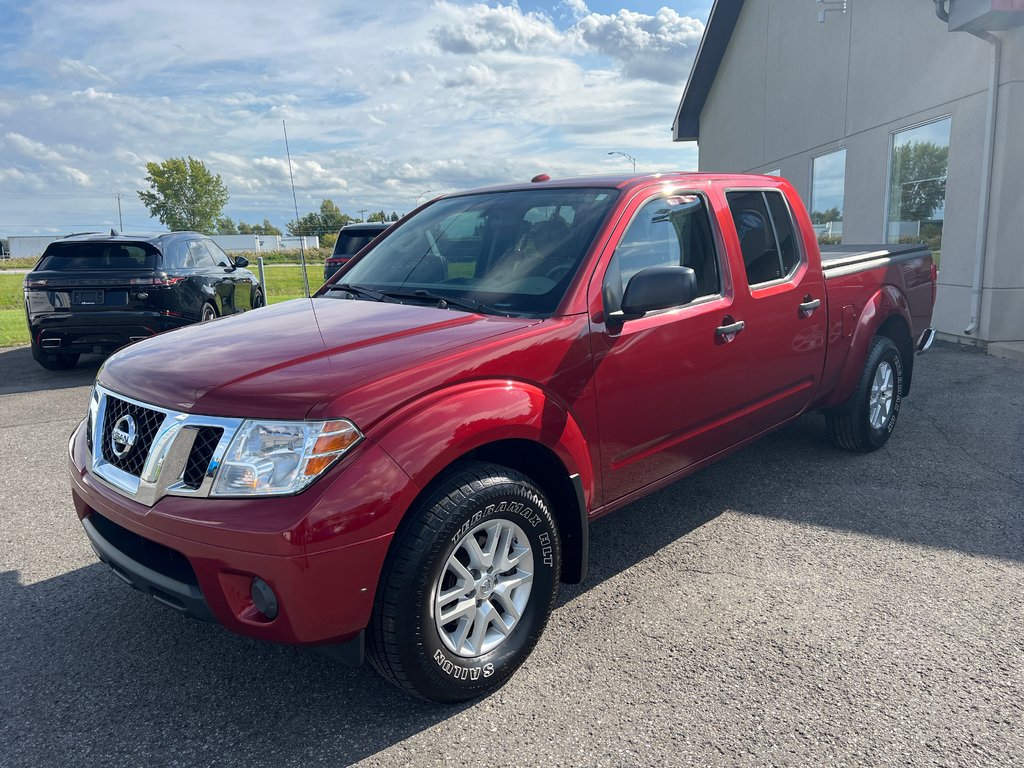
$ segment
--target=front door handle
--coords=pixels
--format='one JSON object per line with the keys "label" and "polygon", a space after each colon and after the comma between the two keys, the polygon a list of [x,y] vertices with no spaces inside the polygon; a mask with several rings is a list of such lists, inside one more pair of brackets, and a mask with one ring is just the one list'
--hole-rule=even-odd
{"label": "front door handle", "polygon": [[[745,321],[739,320],[728,324],[717,327],[715,332],[717,337],[729,337],[733,336],[745,328]],[[727,320],[732,318],[726,318]]]}
{"label": "front door handle", "polygon": [[808,294],[799,306],[800,313],[805,317],[810,316],[816,309],[820,307],[821,303],[821,299],[812,299]]}

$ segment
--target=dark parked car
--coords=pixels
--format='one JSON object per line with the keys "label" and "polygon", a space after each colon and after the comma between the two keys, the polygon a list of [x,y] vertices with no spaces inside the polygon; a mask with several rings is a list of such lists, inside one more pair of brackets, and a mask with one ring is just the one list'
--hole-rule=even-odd
{"label": "dark parked car", "polygon": [[81,353],[108,354],[130,343],[181,326],[263,306],[265,302],[263,290],[244,257],[231,258],[209,238],[195,232],[176,232],[152,236],[112,235],[73,235],[50,244],[24,283],[25,304],[33,357],[45,368],[53,370],[73,368]]}
{"label": "dark parked car", "polygon": [[380,234],[390,227],[393,222],[375,222],[345,225],[340,231],[332,255],[325,260],[324,271],[324,281],[332,276],[355,255]]}

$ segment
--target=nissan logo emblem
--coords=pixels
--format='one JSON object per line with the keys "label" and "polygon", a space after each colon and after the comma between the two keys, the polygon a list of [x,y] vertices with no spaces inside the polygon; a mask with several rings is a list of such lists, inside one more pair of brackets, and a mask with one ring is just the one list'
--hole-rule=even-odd
{"label": "nissan logo emblem", "polygon": [[137,439],[137,426],[135,420],[131,415],[125,414],[116,421],[111,432],[110,439],[110,448],[116,458],[121,458],[128,454],[134,445]]}

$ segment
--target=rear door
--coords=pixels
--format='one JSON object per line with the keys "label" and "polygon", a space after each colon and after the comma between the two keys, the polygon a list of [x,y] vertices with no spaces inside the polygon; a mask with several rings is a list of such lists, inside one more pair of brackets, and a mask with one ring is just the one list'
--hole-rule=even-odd
{"label": "rear door", "polygon": [[[711,215],[706,195],[684,189],[639,199],[626,208],[629,224],[591,283],[591,342],[594,360],[605,502],[612,502],[729,447],[739,439],[735,414],[747,392],[747,338],[719,332],[739,312],[726,265],[724,244]],[[687,266],[695,270],[699,295],[692,303],[651,313],[623,323],[608,319],[609,313],[617,311],[628,279],[646,266]]]}
{"label": "rear door", "polygon": [[750,301],[740,317],[750,352],[750,388],[746,432],[754,434],[773,427],[803,411],[816,396],[824,362],[827,325],[823,277],[818,263],[812,261],[802,240],[786,198],[780,188],[752,189],[726,189],[725,194],[738,247],[743,259],[744,273],[738,277],[738,282],[745,282]]}

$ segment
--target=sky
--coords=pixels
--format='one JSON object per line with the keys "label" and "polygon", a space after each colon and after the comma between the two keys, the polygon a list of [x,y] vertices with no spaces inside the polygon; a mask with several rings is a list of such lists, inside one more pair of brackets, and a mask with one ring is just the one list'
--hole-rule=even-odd
{"label": "sky", "polygon": [[271,222],[282,228],[295,217],[282,124],[286,121],[299,215],[315,210],[326,197],[355,217],[360,209],[405,212],[429,197],[462,189],[527,179],[541,172],[557,177],[632,170],[630,161],[612,151],[634,156],[638,172],[696,169],[696,144],[671,141],[671,127],[712,1],[682,0],[669,7],[645,0],[565,0],[505,2],[282,2],[261,0],[5,0],[0,6],[0,229],[0,236],[62,233],[119,227],[118,198],[125,232],[162,229],[138,200],[137,190],[147,189],[145,164],[179,156],[195,156],[221,177],[231,196],[223,213],[238,222]]}

